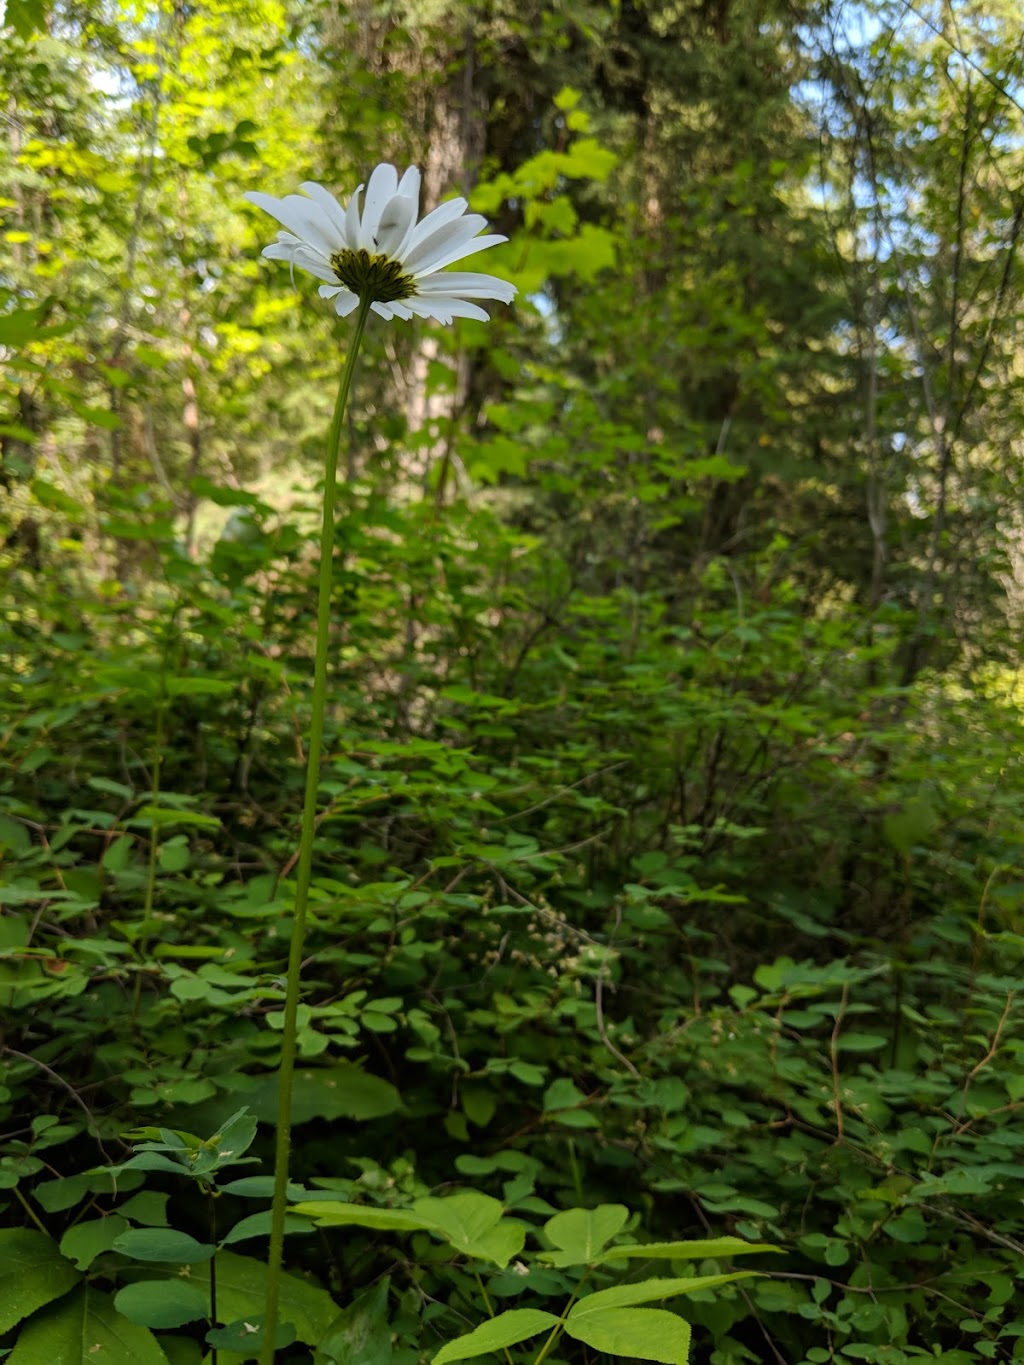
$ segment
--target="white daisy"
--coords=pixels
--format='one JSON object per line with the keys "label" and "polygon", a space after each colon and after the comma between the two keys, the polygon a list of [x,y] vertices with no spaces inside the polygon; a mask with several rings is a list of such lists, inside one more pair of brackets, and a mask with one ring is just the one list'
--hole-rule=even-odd
{"label": "white daisy", "polygon": [[489,316],[473,299],[512,301],[517,288],[493,275],[468,272],[438,273],[459,259],[507,240],[503,235],[476,236],[487,224],[483,216],[466,213],[467,201],[461,197],[445,202],[417,222],[421,176],[418,168],[410,167],[399,180],[395,167],[382,163],[372,171],[360,213],[360,184],[344,210],[331,193],[315,181],[301,184],[302,193],[279,199],[257,190],[244,196],[287,228],[261,254],[267,258],[287,261],[321,278],[320,296],[333,299],[336,312],[343,317],[353,312],[362,297],[372,298],[371,309],[385,319],[423,317],[449,324],[456,316],[487,321]]}

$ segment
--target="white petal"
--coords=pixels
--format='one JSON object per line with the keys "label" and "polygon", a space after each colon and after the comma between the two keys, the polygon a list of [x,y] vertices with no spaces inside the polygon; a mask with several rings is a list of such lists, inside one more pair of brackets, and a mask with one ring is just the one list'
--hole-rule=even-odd
{"label": "white petal", "polygon": [[370,251],[374,250],[374,243],[383,210],[391,199],[397,194],[398,178],[396,169],[388,163],[382,163],[375,168],[367,185],[358,246]]}
{"label": "white petal", "polygon": [[358,300],[356,295],[343,286],[334,286],[320,285],[318,291],[321,297],[327,299],[334,299],[336,310],[340,316],[345,317],[356,307]]}
{"label": "white petal", "polygon": [[494,234],[474,238],[467,243],[453,247],[435,260],[432,260],[429,266],[420,268],[418,274],[422,276],[432,274],[446,266],[465,257],[499,244],[508,240],[504,235]]}
{"label": "white petal", "polygon": [[471,272],[445,272],[426,276],[417,281],[416,289],[419,296],[433,296],[445,294],[467,298],[493,299],[508,303],[515,297],[517,290],[515,286],[493,275]]}
{"label": "white petal", "polygon": [[278,241],[265,248],[261,254],[268,259],[284,260],[307,271],[323,281],[336,282],[337,275],[326,260],[316,251],[302,243],[298,243],[294,246],[287,242]]}
{"label": "white petal", "polygon": [[442,225],[460,217],[468,206],[466,199],[456,198],[440,205],[425,216],[411,234],[407,246],[410,252]]}
{"label": "white petal", "polygon": [[454,222],[443,225],[406,252],[403,261],[403,268],[410,273],[423,272],[434,267],[435,258],[439,259],[450,249],[462,245],[488,224],[481,215],[470,214],[460,218]]}
{"label": "white petal", "polygon": [[410,166],[403,175],[398,187],[398,193],[415,200],[418,211],[421,180],[421,174],[418,168],[414,166]]}
{"label": "white petal", "polygon": [[336,199],[326,188],[315,182],[303,182],[300,187],[303,191],[321,207],[342,239],[347,239],[345,213]]}
{"label": "white petal", "polygon": [[423,298],[417,296],[405,301],[406,305],[419,316],[434,318],[447,324],[455,317],[469,318],[489,321],[489,315],[476,304],[450,296]]}
{"label": "white petal", "polygon": [[280,200],[262,192],[252,191],[245,196],[248,200],[268,213],[292,232],[327,257],[344,245],[338,233],[322,208],[304,196],[290,195]]}
{"label": "white petal", "polygon": [[417,203],[412,199],[397,193],[385,206],[377,229],[375,246],[377,251],[396,259],[414,223],[417,212]]}
{"label": "white petal", "polygon": [[334,301],[336,313],[341,317],[347,317],[358,306],[359,300],[357,295],[348,290],[343,289],[336,296]]}
{"label": "white petal", "polygon": [[394,316],[391,305],[376,301],[370,304],[371,310],[387,321],[391,321]]}
{"label": "white petal", "polygon": [[394,301],[389,306],[395,316],[404,320],[408,320],[414,315],[404,302]]}
{"label": "white petal", "polygon": [[345,214],[345,236],[350,249],[358,250],[360,239],[360,222],[359,199],[364,186],[360,184],[350,199]]}

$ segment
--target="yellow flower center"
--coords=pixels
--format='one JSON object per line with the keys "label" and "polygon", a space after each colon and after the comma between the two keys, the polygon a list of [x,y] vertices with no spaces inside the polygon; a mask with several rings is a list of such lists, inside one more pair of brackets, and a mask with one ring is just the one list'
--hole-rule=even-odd
{"label": "yellow flower center", "polygon": [[371,255],[364,249],[355,250],[345,249],[331,256],[330,263],[339,281],[359,297],[385,303],[399,301],[414,295],[416,291],[415,281],[411,275],[404,274],[400,262],[383,255]]}

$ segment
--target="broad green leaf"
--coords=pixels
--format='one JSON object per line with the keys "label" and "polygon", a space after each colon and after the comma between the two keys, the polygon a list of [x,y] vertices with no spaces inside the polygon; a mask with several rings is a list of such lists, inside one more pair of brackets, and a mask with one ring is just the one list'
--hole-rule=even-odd
{"label": "broad green leaf", "polygon": [[513,1309],[500,1314],[467,1334],[445,1345],[433,1358],[433,1365],[444,1365],[448,1363],[472,1359],[482,1355],[499,1351],[554,1328],[561,1321],[556,1315],[538,1309]]}
{"label": "broad green leaf", "polygon": [[504,1219],[504,1208],[498,1200],[474,1191],[467,1191],[444,1198],[424,1197],[413,1202],[413,1211],[429,1220],[431,1229],[467,1256],[491,1261],[502,1269],[521,1251],[525,1240],[525,1226],[516,1220]]}
{"label": "broad green leaf", "polygon": [[304,1201],[292,1206],[292,1212],[315,1219],[320,1226],[354,1225],[389,1231],[430,1231],[467,1256],[490,1261],[502,1268],[521,1250],[525,1240],[525,1226],[517,1220],[504,1218],[504,1208],[498,1200],[476,1192],[468,1191],[445,1198],[422,1198],[415,1201],[409,1210],[375,1208],[328,1201]]}
{"label": "broad green leaf", "polygon": [[[254,1314],[252,1320],[244,1317],[225,1326],[211,1329],[206,1333],[206,1341],[220,1352],[232,1352],[231,1360],[255,1360],[262,1345],[263,1337],[262,1320]],[[286,1324],[278,1327],[275,1332],[275,1346],[277,1350],[285,1349],[295,1341],[296,1335],[292,1327]]]}
{"label": "broad green leaf", "polygon": [[[385,1116],[402,1108],[402,1098],[394,1086],[348,1062],[321,1068],[303,1068],[295,1073],[293,1096],[293,1124],[301,1124],[318,1118],[329,1120],[343,1118],[367,1120]],[[266,1077],[261,1086],[246,1097],[251,1110],[261,1121],[272,1123],[276,1120],[278,1081],[276,1072]]]}
{"label": "broad green leaf", "polygon": [[169,1172],[178,1176],[189,1175],[187,1163],[176,1161],[157,1152],[141,1152],[114,1167],[109,1168],[111,1175],[117,1175],[125,1171],[154,1171]]}
{"label": "broad green leaf", "polygon": [[748,1243],[739,1238],[726,1236],[702,1241],[661,1242],[636,1245],[620,1245],[603,1252],[600,1258],[601,1263],[625,1259],[662,1259],[681,1260],[710,1258],[725,1259],[745,1254],[770,1252],[780,1253],[781,1249],[768,1244]]}
{"label": "broad green leaf", "polygon": [[693,1277],[654,1278],[636,1283],[619,1285],[592,1293],[575,1304],[569,1315],[570,1319],[611,1308],[626,1307],[674,1297],[712,1288],[725,1283],[756,1276],[758,1272],[748,1271]]}
{"label": "broad green leaf", "polygon": [[566,1334],[601,1352],[671,1365],[687,1365],[691,1332],[688,1322],[666,1310],[622,1307],[571,1315],[565,1324]]}
{"label": "broad green leaf", "polygon": [[575,1107],[585,1103],[587,1098],[569,1078],[561,1077],[554,1081],[546,1090],[543,1101],[543,1110],[546,1114]]}
{"label": "broad green leaf", "polygon": [[389,1280],[386,1276],[374,1286],[360,1295],[335,1318],[317,1349],[316,1365],[389,1365],[392,1355],[391,1332],[387,1315]]}
{"label": "broad green leaf", "polygon": [[[222,1239],[222,1245],[232,1244],[258,1236],[265,1237],[270,1235],[272,1213],[270,1209],[243,1217]],[[315,1230],[311,1220],[290,1214],[285,1217],[284,1234],[310,1233]]]}
{"label": "broad green leaf", "polygon": [[109,1296],[89,1286],[82,1286],[73,1293],[35,1315],[22,1331],[6,1365],[104,1365],[167,1365],[167,1358],[156,1339],[147,1328],[136,1325],[117,1312]]}
{"label": "broad green leaf", "polygon": [[169,1196],[155,1191],[143,1190],[120,1205],[118,1211],[123,1217],[146,1226],[168,1227],[166,1207]]}
{"label": "broad green leaf", "polygon": [[156,1329],[171,1329],[209,1316],[210,1308],[208,1291],[190,1281],[176,1276],[172,1278],[140,1281],[127,1285],[118,1291],[114,1298],[115,1308],[135,1324]]}
{"label": "broad green leaf", "polygon": [[[209,1145],[215,1147],[217,1152],[218,1162],[226,1162],[231,1158],[236,1158],[244,1154],[255,1140],[257,1129],[257,1120],[247,1107],[243,1107],[230,1116],[221,1126],[216,1135],[209,1140]],[[201,973],[213,972],[213,967],[203,967]]]}
{"label": "broad green leaf", "polygon": [[601,1205],[593,1210],[574,1209],[557,1214],[544,1225],[544,1232],[557,1250],[541,1252],[539,1258],[558,1267],[589,1264],[597,1260],[607,1243],[622,1230],[630,1214],[623,1205]]}
{"label": "broad green leaf", "polygon": [[291,1212],[314,1219],[320,1227],[352,1225],[387,1231],[423,1231],[433,1227],[430,1221],[407,1210],[379,1208],[328,1201],[301,1201],[293,1206]]}
{"label": "broad green leaf", "polygon": [[190,1235],[172,1228],[131,1228],[118,1237],[112,1246],[115,1251],[139,1261],[172,1263],[180,1265],[193,1264],[209,1260],[215,1249],[211,1244],[201,1243]]}
{"label": "broad green leaf", "polygon": [[141,807],[136,816],[127,824],[160,829],[166,826],[181,825],[203,829],[216,830],[221,827],[220,818],[200,812],[172,807],[148,804]]}
{"label": "broad green leaf", "polygon": [[0,1229],[0,1332],[4,1332],[38,1309],[65,1294],[78,1283],[80,1276],[72,1264],[61,1253],[56,1242],[42,1233],[31,1229]]}
{"label": "broad green leaf", "polygon": [[114,1241],[130,1226],[125,1218],[116,1214],[73,1225],[63,1236],[60,1243],[60,1253],[74,1261],[80,1271],[86,1271],[97,1256],[112,1249]]}
{"label": "broad green leaf", "polygon": [[[0,345],[14,347],[38,336],[45,320],[47,309],[44,305],[31,308],[16,308],[0,316]],[[46,5],[40,0],[21,0],[9,7],[10,21],[23,37],[27,37],[32,31],[45,29]]]}
{"label": "broad green leaf", "polygon": [[[222,1194],[251,1198],[271,1199],[274,1191],[274,1176],[268,1175],[243,1177],[219,1186]],[[287,1189],[287,1197],[291,1200],[299,1200],[307,1197],[311,1191],[300,1185],[289,1182]]]}
{"label": "broad green leaf", "polygon": [[[253,1322],[262,1315],[265,1299],[267,1268],[262,1261],[224,1250],[216,1256],[218,1316],[231,1323],[243,1320]],[[337,1313],[337,1306],[327,1292],[313,1283],[286,1273],[280,1277],[280,1323],[294,1326],[297,1338],[308,1345],[320,1342]],[[191,1281],[209,1287],[209,1263],[192,1267]]]}
{"label": "broad green leaf", "polygon": [[[168,1359],[168,1365],[203,1365],[203,1354],[198,1343],[186,1337],[165,1335],[160,1338],[160,1344]],[[223,1365],[231,1365],[228,1361],[224,1359]]]}

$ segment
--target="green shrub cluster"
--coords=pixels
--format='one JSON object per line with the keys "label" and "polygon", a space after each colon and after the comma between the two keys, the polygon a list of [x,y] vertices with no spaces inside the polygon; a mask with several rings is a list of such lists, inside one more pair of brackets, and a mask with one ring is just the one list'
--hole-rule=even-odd
{"label": "green shrub cluster", "polygon": [[[613,1308],[647,1301],[612,1276],[597,1244],[559,1264],[559,1210],[616,1209],[600,1245],[651,1244],[641,1264],[692,1326],[694,1358],[714,1363],[1022,1359],[1020,1106],[1024,1098],[1017,914],[1022,795],[1015,696],[993,668],[958,686],[925,674],[910,689],[888,684],[900,632],[880,617],[809,606],[797,571],[749,594],[719,560],[677,593],[632,588],[496,505],[407,505],[352,483],[339,524],[330,705],[300,1035],[288,1313],[319,1362],[412,1365],[472,1330],[481,1305],[541,1315],[473,1346],[519,1364],[537,1355],[514,1330],[559,1319],[583,1264]],[[184,554],[166,509],[134,490],[107,525],[147,560],[146,586],[111,593],[69,555],[53,575],[21,570],[2,628],[0,1008],[4,1016],[1,1185],[8,1231],[0,1249],[12,1365],[33,1365],[75,1321],[103,1335],[120,1313],[137,1323],[132,1361],[199,1362],[202,1336],[187,1325],[216,1244],[224,1360],[245,1359],[244,1326],[261,1294],[259,1251],[265,1207],[313,629],[307,521],[206,482],[198,492],[233,512],[228,530],[202,555]],[[729,1278],[736,1238],[777,1248],[752,1279]],[[612,1348],[580,1327],[546,1358],[576,1364]],[[152,1306],[153,1261],[191,1264],[191,1279]],[[706,1240],[698,1264],[659,1265],[654,1246]],[[472,1237],[437,1202],[472,1199]],[[264,1165],[219,1177],[235,1147]]]}

